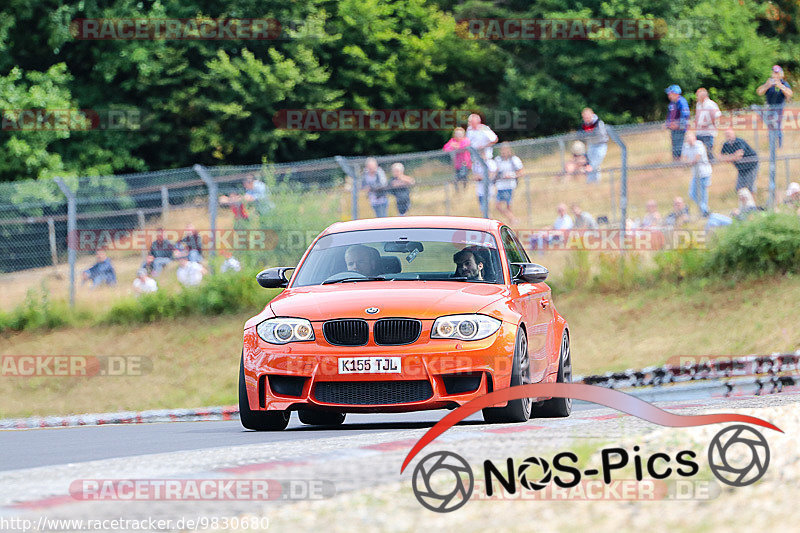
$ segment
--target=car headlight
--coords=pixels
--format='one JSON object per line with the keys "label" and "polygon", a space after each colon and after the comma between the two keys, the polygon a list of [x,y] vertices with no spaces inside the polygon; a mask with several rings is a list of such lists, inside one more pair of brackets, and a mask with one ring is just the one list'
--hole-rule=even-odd
{"label": "car headlight", "polygon": [[437,318],[434,322],[431,333],[431,338],[469,340],[479,340],[488,337],[496,332],[501,327],[501,321],[490,316],[475,314],[467,314],[463,315],[452,315]]}
{"label": "car headlight", "polygon": [[310,341],[315,340],[313,329],[309,320],[300,318],[273,318],[264,321],[257,325],[256,330],[261,339],[269,343],[276,344],[284,344],[292,342]]}

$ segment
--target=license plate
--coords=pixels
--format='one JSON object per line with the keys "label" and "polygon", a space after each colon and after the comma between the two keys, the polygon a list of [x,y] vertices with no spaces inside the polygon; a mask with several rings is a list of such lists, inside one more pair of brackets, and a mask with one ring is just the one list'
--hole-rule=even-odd
{"label": "license plate", "polygon": [[338,370],[339,374],[369,373],[401,373],[401,357],[356,357],[354,358],[338,358]]}

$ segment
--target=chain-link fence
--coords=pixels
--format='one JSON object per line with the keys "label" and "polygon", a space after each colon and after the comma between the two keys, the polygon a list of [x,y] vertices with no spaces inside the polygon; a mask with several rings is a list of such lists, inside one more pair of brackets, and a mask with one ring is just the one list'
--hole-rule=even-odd
{"label": "chain-link fence", "polygon": [[[457,171],[464,162],[463,152],[438,150],[375,157],[375,162],[386,176],[386,186],[377,199],[362,187],[367,157],[338,157],[293,163],[187,168],[125,175],[44,180],[25,180],[0,184],[0,269],[4,302],[17,288],[36,285],[37,275],[49,272],[73,294],[82,281],[82,271],[93,263],[93,251],[104,247],[114,257],[118,278],[133,279],[148,255],[160,227],[172,242],[182,239],[190,225],[203,236],[203,257],[250,255],[254,261],[295,262],[312,238],[331,222],[386,214],[484,216],[504,219],[520,230],[547,229],[557,216],[557,205],[576,203],[607,227],[619,227],[623,221],[634,224],[646,214],[646,203],[652,199],[662,215],[670,211],[676,195],[688,200],[691,168],[672,159],[669,131],[660,123],[615,126],[600,167],[586,171],[586,159],[598,160],[593,143],[583,132],[507,143],[507,147],[524,165],[506,211],[497,201],[497,188],[481,180],[484,175],[493,174],[473,148],[468,151],[472,171]],[[780,202],[784,188],[796,178],[800,155],[798,127],[784,127],[782,143],[770,161],[770,147],[777,140],[764,123],[760,108],[732,112],[729,126],[757,152],[756,201],[761,205]],[[715,159],[709,193],[710,210],[727,214],[737,206],[735,165]],[[726,125],[720,126],[713,152],[719,155]],[[402,175],[413,177],[413,184],[393,180]],[[768,185],[773,176],[777,191],[773,196]],[[785,116],[791,118],[797,109],[788,106]],[[482,204],[479,197],[488,190],[488,203]],[[75,281],[67,282],[67,272],[75,271]],[[627,147],[627,161],[623,163],[622,145]],[[614,133],[619,135],[620,144],[613,142]],[[500,146],[494,146],[495,157],[501,152]]]}

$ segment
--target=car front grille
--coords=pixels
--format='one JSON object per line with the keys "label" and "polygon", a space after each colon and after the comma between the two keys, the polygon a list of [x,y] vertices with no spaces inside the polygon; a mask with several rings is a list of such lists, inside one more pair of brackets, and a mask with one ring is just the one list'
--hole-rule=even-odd
{"label": "car front grille", "polygon": [[377,320],[374,325],[373,332],[375,343],[379,345],[402,345],[414,343],[420,336],[422,326],[420,320],[391,318]]}
{"label": "car front grille", "polygon": [[425,380],[404,380],[402,381],[389,381],[377,382],[373,381],[359,382],[319,382],[315,385],[314,396],[319,402],[326,403],[350,405],[382,405],[410,403],[427,400],[434,395],[429,381]]}
{"label": "car front grille", "polygon": [[365,320],[357,319],[342,319],[326,321],[323,325],[323,334],[327,342],[332,345],[349,346],[361,346],[366,344],[368,339],[368,325]]}

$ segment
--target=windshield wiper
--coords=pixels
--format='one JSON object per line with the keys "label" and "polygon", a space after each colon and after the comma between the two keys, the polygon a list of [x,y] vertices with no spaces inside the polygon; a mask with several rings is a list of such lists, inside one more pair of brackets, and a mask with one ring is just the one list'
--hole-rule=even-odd
{"label": "windshield wiper", "polygon": [[348,282],[371,281],[384,281],[387,279],[381,276],[352,276],[339,279],[322,281],[321,285]]}

